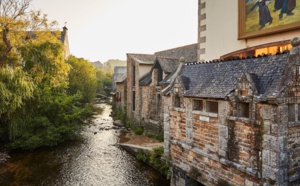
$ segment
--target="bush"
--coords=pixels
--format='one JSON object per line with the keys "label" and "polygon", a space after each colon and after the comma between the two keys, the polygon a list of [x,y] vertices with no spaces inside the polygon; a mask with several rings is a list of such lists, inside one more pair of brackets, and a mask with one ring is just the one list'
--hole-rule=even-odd
{"label": "bush", "polygon": [[137,160],[141,161],[145,163],[148,161],[149,157],[150,156],[146,154],[140,149],[139,148],[138,153],[136,156]]}
{"label": "bush", "polygon": [[136,135],[142,135],[144,131],[143,127],[138,126],[134,126],[133,125],[132,130]]}
{"label": "bush", "polygon": [[11,141],[8,146],[12,148],[33,149],[44,146],[53,146],[64,141],[69,140],[73,140],[79,137],[82,130],[85,124],[84,123],[85,120],[92,115],[93,111],[91,105],[86,105],[81,103],[79,97],[75,95],[74,96],[70,96],[64,93],[60,93],[52,95],[52,99],[47,100],[44,104],[39,105],[38,109],[36,109],[31,117],[24,117],[24,123],[26,124],[21,125],[20,131],[16,138]]}
{"label": "bush", "polygon": [[147,137],[157,139],[158,141],[163,142],[164,140],[164,136],[162,135],[158,135],[146,132],[145,134]]}
{"label": "bush", "polygon": [[163,147],[156,147],[158,148],[154,148],[150,155],[150,164],[154,166],[154,168],[158,170],[160,172],[165,175],[169,175],[170,173],[168,164],[166,162],[162,161],[162,156],[164,151]]}

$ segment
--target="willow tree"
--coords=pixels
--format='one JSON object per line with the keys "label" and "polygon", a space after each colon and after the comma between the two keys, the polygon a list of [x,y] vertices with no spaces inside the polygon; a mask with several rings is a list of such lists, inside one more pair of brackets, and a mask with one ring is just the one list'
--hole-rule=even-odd
{"label": "willow tree", "polygon": [[48,82],[48,88],[61,86],[66,82],[69,69],[68,64],[64,63],[64,58],[62,55],[63,47],[59,40],[60,32],[55,31],[56,21],[49,22],[46,14],[43,14],[39,11],[29,11],[28,9],[32,0],[0,0],[0,85],[0,121],[1,127],[7,124],[10,132],[10,138],[13,139],[18,135],[18,129],[21,114],[16,112],[24,113],[25,106],[26,102],[37,98],[37,92],[41,92],[39,88],[41,83]]}

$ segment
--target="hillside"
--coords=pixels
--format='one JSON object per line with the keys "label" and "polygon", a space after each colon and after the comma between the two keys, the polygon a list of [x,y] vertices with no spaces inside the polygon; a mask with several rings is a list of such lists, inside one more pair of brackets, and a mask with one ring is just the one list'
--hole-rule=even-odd
{"label": "hillside", "polygon": [[109,66],[113,68],[116,66],[127,66],[127,65],[126,61],[124,61],[117,59],[111,59],[109,60],[102,65],[107,66]]}
{"label": "hillside", "polygon": [[102,63],[99,61],[95,62],[91,62],[95,67],[100,69],[106,72],[109,72],[113,73],[114,69],[114,67],[119,66],[127,66],[127,65],[126,61],[124,61],[117,59],[111,59],[104,63]]}

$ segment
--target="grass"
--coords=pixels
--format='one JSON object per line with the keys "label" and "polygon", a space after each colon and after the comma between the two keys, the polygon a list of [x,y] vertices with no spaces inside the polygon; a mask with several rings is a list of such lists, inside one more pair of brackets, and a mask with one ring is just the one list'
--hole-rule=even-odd
{"label": "grass", "polygon": [[[288,16],[285,14],[283,14],[283,16],[282,20],[279,20],[279,16],[280,10],[278,10],[275,12],[273,12],[274,8],[274,5],[275,1],[272,1],[272,2],[268,4],[268,6],[271,16],[273,19],[273,20],[272,24],[266,24],[263,30],[270,28],[271,28],[284,25],[293,23],[298,22],[300,21],[299,19],[300,15],[300,0],[296,0],[296,6],[294,10],[293,11],[294,15],[292,16]],[[259,22],[259,12],[257,11],[258,9],[256,8],[246,16],[246,33],[257,31],[258,31],[260,27]],[[256,1],[251,2],[253,3],[248,3],[246,6],[247,13]]]}
{"label": "grass", "polygon": [[164,137],[162,135],[158,135],[146,132],[145,135],[150,138],[153,138],[161,142],[165,141],[164,140]]}

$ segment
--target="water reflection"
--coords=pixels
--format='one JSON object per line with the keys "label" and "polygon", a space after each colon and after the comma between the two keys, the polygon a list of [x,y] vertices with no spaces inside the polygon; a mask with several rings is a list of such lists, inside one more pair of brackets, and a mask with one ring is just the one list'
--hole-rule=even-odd
{"label": "water reflection", "polygon": [[118,141],[118,130],[112,129],[112,120],[109,116],[111,110],[110,106],[104,104],[100,105],[105,108],[103,113],[95,118],[92,125],[84,131],[83,139],[79,141],[64,144],[54,148],[40,149],[33,152],[14,152],[8,162],[3,165],[0,170],[0,185],[59,185],[74,186],[78,185],[101,186],[152,186],[169,185],[169,182],[162,177],[155,171],[151,168],[143,164],[138,162],[129,154],[115,145]]}

